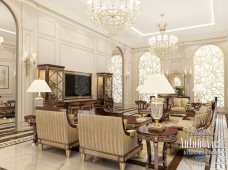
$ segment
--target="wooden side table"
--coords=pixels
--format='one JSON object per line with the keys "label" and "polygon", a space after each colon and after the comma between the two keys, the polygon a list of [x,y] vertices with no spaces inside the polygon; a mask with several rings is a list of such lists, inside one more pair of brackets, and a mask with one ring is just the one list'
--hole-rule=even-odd
{"label": "wooden side table", "polygon": [[151,157],[152,159],[151,152],[151,146],[150,142],[153,141],[154,147],[154,157],[155,163],[154,168],[157,170],[158,168],[159,163],[158,160],[158,143],[160,142],[164,142],[163,153],[163,165],[166,169],[167,167],[167,145],[176,141],[176,136],[178,132],[178,128],[170,127],[166,127],[166,129],[162,132],[150,131],[149,128],[151,126],[143,126],[139,128],[137,132],[138,132],[139,137],[146,140],[147,150],[148,157],[147,158],[147,167],[150,167],[151,165]]}
{"label": "wooden side table", "polygon": [[133,116],[123,116],[123,118],[127,120],[127,124],[130,125],[136,129],[140,127],[140,126],[147,125],[152,122],[152,121],[151,117],[147,117]]}
{"label": "wooden side table", "polygon": [[26,115],[28,116],[24,116],[25,122],[29,123],[30,124],[28,125],[33,127],[33,134],[34,136],[33,143],[36,144],[38,137],[37,139],[37,135],[36,120],[36,116],[34,115]]}

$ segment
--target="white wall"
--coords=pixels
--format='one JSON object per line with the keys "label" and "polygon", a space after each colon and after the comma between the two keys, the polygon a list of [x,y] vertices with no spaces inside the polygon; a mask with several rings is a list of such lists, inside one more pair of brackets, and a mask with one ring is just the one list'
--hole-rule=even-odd
{"label": "white wall", "polygon": [[[110,39],[79,24],[67,18],[45,8],[29,0],[20,1],[10,0],[4,0],[12,9],[16,15],[19,27],[18,70],[17,89],[18,93],[17,100],[18,105],[17,112],[17,128],[20,130],[27,128],[27,123],[24,122],[24,115],[33,114],[34,110],[34,100],[35,94],[26,93],[26,90],[30,84],[37,76],[36,68],[31,69],[31,74],[26,77],[25,70],[25,66],[23,60],[23,52],[27,51],[30,56],[33,52],[37,53],[37,60],[36,64],[52,64],[65,66],[65,70],[85,72],[88,73],[92,73],[93,79],[92,95],[95,100],[96,96],[97,86],[96,73],[99,72],[108,72],[108,65],[111,56],[113,44]],[[124,47],[121,43],[121,48]]]}

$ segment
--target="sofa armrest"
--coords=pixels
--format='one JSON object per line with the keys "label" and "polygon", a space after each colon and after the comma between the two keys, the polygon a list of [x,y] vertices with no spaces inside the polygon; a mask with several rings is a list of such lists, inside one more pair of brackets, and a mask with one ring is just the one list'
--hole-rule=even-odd
{"label": "sofa armrest", "polygon": [[127,130],[127,131],[129,135],[129,136],[134,137],[136,134],[136,130]]}

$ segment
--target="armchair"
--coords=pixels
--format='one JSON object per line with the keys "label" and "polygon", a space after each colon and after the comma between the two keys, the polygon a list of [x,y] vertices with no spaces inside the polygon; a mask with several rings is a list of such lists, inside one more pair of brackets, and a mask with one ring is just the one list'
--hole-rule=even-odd
{"label": "armchair", "polygon": [[[148,106],[148,103],[146,101],[140,100],[136,100],[138,101],[135,101],[136,106],[137,104],[138,110],[138,114],[141,114],[139,115],[144,116],[143,112],[145,111],[149,111],[147,110]],[[144,113],[147,115],[148,115],[148,113]]]}
{"label": "armchair", "polygon": [[138,144],[137,133],[134,131],[126,131],[124,127],[122,117],[115,116],[95,115],[90,111],[85,112],[79,112],[78,117],[78,125],[80,145],[81,158],[84,162],[86,154],[97,156],[117,161],[119,161],[121,170],[125,170],[125,161],[131,157],[135,155],[142,150],[142,144]]}
{"label": "armchair", "polygon": [[188,110],[189,106],[190,98],[188,97],[174,97],[172,102],[170,106],[170,110],[176,113],[184,113]]}
{"label": "armchair", "polygon": [[38,143],[41,150],[42,150],[43,146],[43,144],[48,145],[54,146],[60,148],[65,149],[66,153],[66,156],[69,157],[70,155],[70,149],[75,146],[79,145],[78,135],[78,131],[77,127],[72,125],[69,120],[69,118],[65,110],[56,108],[37,108],[36,113],[36,121],[37,131]]}

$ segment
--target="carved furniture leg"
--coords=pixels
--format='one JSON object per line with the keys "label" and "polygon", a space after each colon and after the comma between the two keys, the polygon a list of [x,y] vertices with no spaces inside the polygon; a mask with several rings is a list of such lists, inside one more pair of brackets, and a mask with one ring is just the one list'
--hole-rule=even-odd
{"label": "carved furniture leg", "polygon": [[85,162],[86,154],[85,153],[81,153],[81,161],[84,162]]}
{"label": "carved furniture leg", "polygon": [[42,151],[43,149],[43,144],[39,143],[38,147],[39,145],[39,150]]}
{"label": "carved furniture leg", "polygon": [[36,124],[34,124],[33,127],[33,134],[34,136],[33,143],[36,144],[38,139],[37,135],[37,131]]}
{"label": "carved furniture leg", "polygon": [[167,145],[169,144],[164,142],[163,149],[163,165],[166,169],[167,167]]}
{"label": "carved furniture leg", "polygon": [[148,164],[145,166],[149,168],[151,164],[151,146],[150,141],[146,141],[147,149],[147,163]]}
{"label": "carved furniture leg", "polygon": [[71,150],[67,149],[65,150],[67,158],[71,157],[70,156]]}
{"label": "carved furniture leg", "polygon": [[155,160],[154,169],[157,170],[158,170],[158,142],[154,142],[154,162]]}
{"label": "carved furniture leg", "polygon": [[125,170],[125,163],[124,162],[120,162],[119,164],[120,168],[120,170]]}

